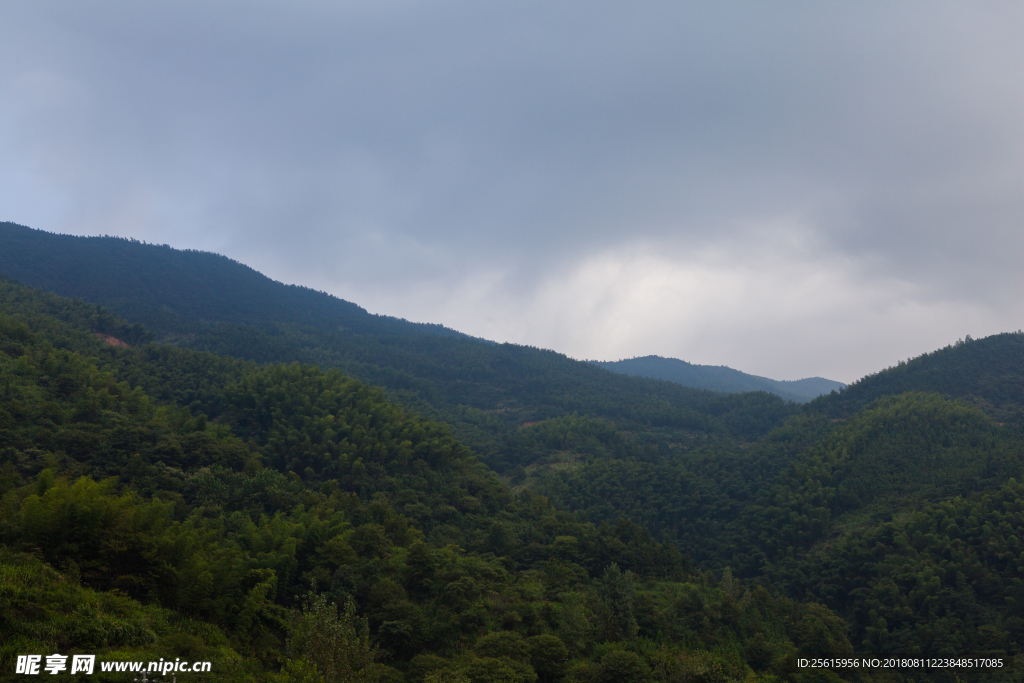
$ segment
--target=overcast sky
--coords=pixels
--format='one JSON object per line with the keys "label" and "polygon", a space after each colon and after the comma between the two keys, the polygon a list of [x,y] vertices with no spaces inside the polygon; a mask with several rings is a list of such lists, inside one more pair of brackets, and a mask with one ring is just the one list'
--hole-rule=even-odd
{"label": "overcast sky", "polygon": [[578,358],[610,360],[654,353],[784,379],[819,375],[846,382],[969,335],[977,337],[1024,327],[1024,6],[1023,2],[726,2],[344,2],[0,1],[0,218],[48,231],[121,236],[224,253],[276,279],[322,289],[378,313],[443,324],[474,335],[554,349]]}

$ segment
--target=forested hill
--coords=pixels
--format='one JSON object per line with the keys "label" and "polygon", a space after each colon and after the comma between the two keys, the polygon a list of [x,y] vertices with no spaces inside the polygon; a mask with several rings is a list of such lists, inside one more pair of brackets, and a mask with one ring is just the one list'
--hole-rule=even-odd
{"label": "forested hill", "polygon": [[275,282],[249,267],[215,253],[182,250],[115,237],[83,237],[48,233],[7,222],[0,224],[0,273],[25,284],[103,305],[134,322],[141,323],[158,334],[187,334],[217,323],[234,323],[262,327],[284,324],[331,330],[347,329],[359,333],[397,333],[407,335],[455,335],[459,333],[439,325],[418,324],[386,316],[372,315],[355,304],[309,288]]}
{"label": "forested hill", "polygon": [[765,391],[796,402],[807,402],[820,395],[845,388],[843,383],[818,377],[789,381],[781,381],[749,374],[724,366],[695,365],[678,359],[655,356],[647,356],[615,361],[590,361],[595,365],[618,373],[671,381],[690,387],[726,393],[736,393],[754,391]]}
{"label": "forested hill", "polygon": [[626,520],[599,526],[526,490],[515,495],[442,425],[422,418],[387,400],[383,393],[341,373],[297,364],[267,366],[153,343],[134,348],[109,343],[113,333],[133,327],[98,307],[7,282],[0,306],[0,681],[16,681],[15,657],[27,653],[98,654],[96,681],[125,680],[99,671],[104,661],[211,661],[213,681],[284,683],[442,683],[589,683],[835,681],[835,676],[806,676],[794,667],[794,657],[852,652],[841,618],[820,604],[802,604],[731,576],[694,571],[673,544],[656,541],[641,527]]}
{"label": "forested hill", "polygon": [[667,382],[616,374],[555,352],[511,344],[495,344],[452,333],[439,326],[419,326],[399,320],[370,315],[353,304],[301,288],[282,285],[224,257],[111,238],[84,238],[53,235],[8,223],[0,225],[0,274],[62,294],[105,305],[131,322],[145,324],[160,341],[261,363],[300,362],[341,370],[364,381],[388,389],[393,400],[454,425],[457,435],[500,472],[515,465],[508,446],[520,425],[578,413],[603,417],[635,431],[666,430],[748,438],[773,428],[796,409],[780,399],[760,393],[724,396]]}
{"label": "forested hill", "polygon": [[934,392],[944,396],[962,399],[981,408],[997,421],[1024,427],[1024,332],[1003,333],[976,340],[968,336],[954,344],[917,357],[861,379],[838,393],[821,397],[810,404],[810,409],[837,418],[849,416],[880,397],[912,391]]}

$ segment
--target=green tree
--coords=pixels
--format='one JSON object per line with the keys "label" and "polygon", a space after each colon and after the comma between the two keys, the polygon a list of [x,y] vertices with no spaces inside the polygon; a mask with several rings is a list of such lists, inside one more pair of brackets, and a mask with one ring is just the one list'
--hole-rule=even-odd
{"label": "green tree", "polygon": [[369,629],[366,620],[357,617],[354,602],[347,601],[344,612],[339,616],[337,605],[333,602],[328,603],[326,595],[310,592],[307,596],[301,613],[296,620],[289,646],[290,653],[295,657],[300,657],[315,665],[326,683],[347,683],[359,680],[359,672],[374,661],[377,654],[369,640]]}
{"label": "green tree", "polygon": [[449,668],[442,668],[433,670],[426,674],[423,679],[423,683],[471,683],[465,674],[455,669]]}
{"label": "green tree", "polygon": [[616,650],[605,655],[601,660],[601,664],[604,670],[601,679],[602,683],[646,683],[650,680],[651,672],[650,668],[643,658],[633,652],[620,650]]}
{"label": "green tree", "polygon": [[568,650],[563,642],[558,637],[548,634],[544,634],[531,637],[527,641],[530,657],[530,662],[542,683],[549,683],[561,678],[564,674],[569,656]]}
{"label": "green tree", "polygon": [[477,640],[474,649],[481,657],[490,658],[508,658],[516,661],[527,662],[531,661],[531,652],[526,640],[519,634],[513,631],[503,631],[486,634]]}
{"label": "green tree", "polygon": [[503,657],[504,658],[482,658],[473,660],[463,671],[470,683],[535,683],[537,676],[530,666],[521,662]]}
{"label": "green tree", "polygon": [[638,626],[634,611],[636,599],[636,590],[632,572],[621,572],[617,564],[613,563],[605,570],[599,585],[601,634],[605,641],[630,640],[637,636]]}
{"label": "green tree", "polygon": [[424,683],[430,679],[429,677],[435,674],[439,676],[444,673],[449,673],[452,671],[451,662],[439,656],[431,654],[417,654],[410,662],[406,674],[406,678],[409,683]]}
{"label": "green tree", "polygon": [[594,628],[592,622],[593,614],[587,606],[585,596],[580,593],[564,593],[560,596],[561,602],[561,608],[558,618],[558,635],[564,644],[575,654],[581,654],[586,651],[591,641]]}

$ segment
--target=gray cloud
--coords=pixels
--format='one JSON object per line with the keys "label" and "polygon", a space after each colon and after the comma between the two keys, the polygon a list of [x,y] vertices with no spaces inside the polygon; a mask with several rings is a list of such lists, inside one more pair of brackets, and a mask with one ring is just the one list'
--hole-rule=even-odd
{"label": "gray cloud", "polygon": [[143,3],[6,3],[0,9],[0,210],[3,218],[50,230],[83,234],[109,233],[226,253],[284,281],[315,285],[380,312],[448,324],[474,334],[555,348],[579,357],[617,357],[657,353],[784,378],[821,374],[845,381],[970,333],[974,336],[1021,327],[1024,236],[1024,48],[1018,36],[1024,13],[1020,3],[871,2],[845,5],[799,2],[617,3]]}

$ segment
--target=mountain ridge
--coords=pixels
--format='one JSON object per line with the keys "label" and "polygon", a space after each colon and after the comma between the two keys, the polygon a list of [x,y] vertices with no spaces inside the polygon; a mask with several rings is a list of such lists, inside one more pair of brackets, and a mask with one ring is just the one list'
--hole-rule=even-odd
{"label": "mountain ridge", "polygon": [[[279,348],[281,325],[314,329],[333,338],[338,335],[429,336],[454,337],[494,346],[501,346],[438,324],[416,323],[391,316],[372,314],[353,302],[303,286],[279,282],[242,263],[221,254],[199,250],[181,249],[112,236],[78,236],[51,233],[10,222],[0,222],[0,273],[26,285],[104,305],[118,315],[141,324],[165,340],[232,355],[231,344],[237,346],[239,336],[246,337],[242,343],[253,348],[252,334],[236,326],[252,327],[262,333],[257,345],[264,356],[249,359],[267,361],[288,361],[288,353]],[[620,374],[672,381],[687,387],[721,393],[764,391],[801,403],[839,386],[838,382],[817,393],[804,387],[810,379],[790,383],[761,378],[727,368],[697,366],[705,377],[689,380],[677,371],[621,371],[617,364],[593,363]],[[318,340],[314,346],[331,346],[332,340]]]}
{"label": "mountain ridge", "polygon": [[[347,329],[356,333],[393,333],[467,336],[438,324],[415,323],[397,317],[372,314],[354,303],[308,287],[275,281],[249,266],[221,254],[199,250],[181,249],[112,236],[78,236],[51,233],[10,222],[0,222],[0,272],[19,282],[66,296],[103,304],[121,316],[139,322],[154,332],[185,334],[219,323],[247,324],[263,327],[284,322],[323,329]],[[159,286],[167,280],[177,285],[170,289]]]}
{"label": "mountain ridge", "polygon": [[[728,433],[730,421],[745,428],[769,429],[793,409],[774,396],[727,396],[662,382],[612,373],[553,351],[526,346],[488,342],[443,327],[411,323],[369,314],[355,304],[317,296],[316,301],[343,306],[353,324],[339,330],[338,319],[297,317],[285,296],[292,290],[226,258],[116,239],[57,236],[10,223],[0,223],[0,272],[27,285],[100,304],[127,320],[144,325],[160,341],[261,363],[299,362],[340,369],[368,383],[386,388],[395,399],[416,410],[464,427],[459,434],[501,471],[498,453],[505,449],[502,436],[520,424],[574,412],[591,413],[611,419]],[[764,424],[738,417],[745,404],[756,405]],[[195,283],[224,282],[220,289]],[[260,290],[247,291],[247,283],[256,283]],[[135,278],[146,286],[133,286]],[[173,258],[175,267],[164,267]]]}

